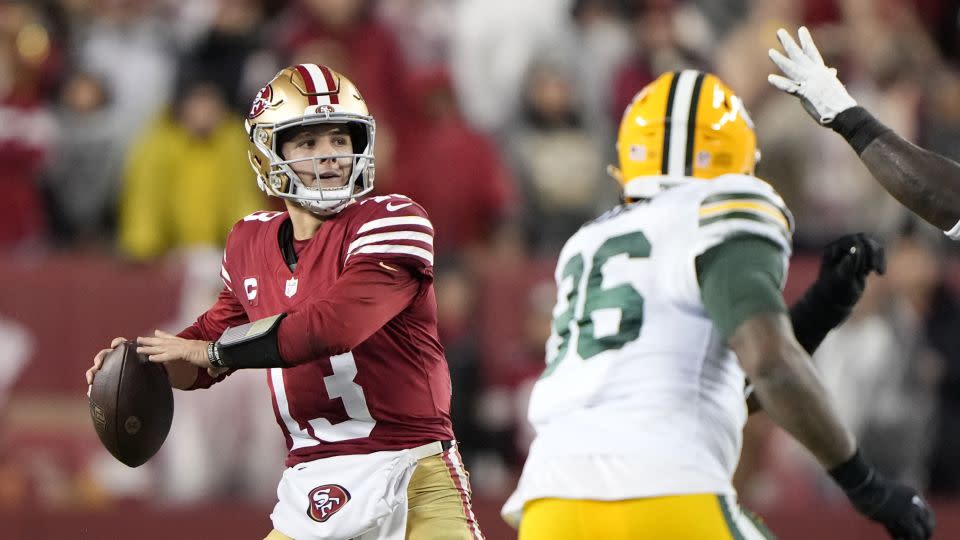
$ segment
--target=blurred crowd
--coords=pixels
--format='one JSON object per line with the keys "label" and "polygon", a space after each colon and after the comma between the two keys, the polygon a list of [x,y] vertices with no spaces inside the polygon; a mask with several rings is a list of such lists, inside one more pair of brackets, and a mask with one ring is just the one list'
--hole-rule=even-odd
{"label": "blurred crowd", "polygon": [[[960,495],[960,275],[956,248],[915,220],[874,182],[850,149],[829,130],[818,128],[794,99],[772,89],[766,81],[776,28],[809,25],[828,64],[837,66],[851,93],[888,125],[925,147],[960,160],[960,0],[335,0],[0,0],[0,227],[0,259],[35,259],[67,253],[110,258],[120,265],[176,261],[186,275],[177,317],[165,326],[178,331],[208,306],[217,291],[219,251],[233,221],[257,209],[279,207],[258,191],[247,158],[243,118],[260,86],[285,64],[323,63],[349,76],[361,90],[377,123],[377,193],[404,193],[424,205],[435,225],[441,331],[454,381],[454,423],[478,493],[500,494],[511,487],[531,436],[524,418],[527,391],[540,372],[553,303],[552,263],[565,239],[585,221],[618,202],[617,183],[606,176],[621,112],[637,90],[667,69],[697,68],[715,72],[743,98],[755,121],[762,158],[756,174],[777,187],[797,218],[796,248],[811,281],[820,247],[840,234],[866,230],[885,241],[890,264],[886,276],[873,278],[853,318],[826,340],[815,358],[847,422],[854,427],[866,454],[886,472],[942,495]],[[146,488],[174,502],[230,493],[271,501],[284,454],[263,380],[251,375],[217,387],[212,396],[177,395],[177,422],[150,479],[111,474],[109,460],[92,467],[106,491],[135,496]],[[761,506],[795,493],[770,478],[798,477],[814,496],[832,496],[807,458],[762,420],[751,422],[737,481],[747,505]],[[1,313],[0,331],[16,334],[17,313]],[[221,422],[226,413],[244,422]]]}

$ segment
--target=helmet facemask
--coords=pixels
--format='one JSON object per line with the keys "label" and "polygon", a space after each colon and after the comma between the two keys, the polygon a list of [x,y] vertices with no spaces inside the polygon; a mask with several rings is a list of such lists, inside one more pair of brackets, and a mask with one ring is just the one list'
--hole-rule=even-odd
{"label": "helmet facemask", "polygon": [[[270,157],[269,176],[265,179],[261,176],[258,180],[263,190],[272,195],[295,202],[312,213],[327,215],[339,212],[352,200],[372,191],[374,176],[374,123],[372,118],[353,115],[340,115],[335,119],[330,115],[308,115],[300,119],[275,125],[263,125],[255,127],[253,139],[262,153]],[[289,131],[305,126],[319,124],[345,124],[351,136],[353,152],[333,155],[322,155],[290,159],[285,159],[281,154],[281,147]],[[352,160],[349,177],[343,185],[338,187],[307,186],[295,171],[293,165],[310,161],[317,184],[321,178],[322,160],[341,160],[346,158]],[[265,138],[269,139],[269,146],[260,142]]]}

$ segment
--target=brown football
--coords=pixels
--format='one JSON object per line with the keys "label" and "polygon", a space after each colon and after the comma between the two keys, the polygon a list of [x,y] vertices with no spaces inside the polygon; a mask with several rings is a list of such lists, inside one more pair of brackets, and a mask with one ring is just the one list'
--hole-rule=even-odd
{"label": "brown football", "polygon": [[138,467],[150,459],[161,447],[169,431],[173,415],[173,396],[165,370],[160,364],[152,363],[136,352],[136,342],[124,342],[107,354],[101,368],[95,376],[90,393],[90,411],[94,426],[101,441],[108,451],[121,462],[131,467]]}

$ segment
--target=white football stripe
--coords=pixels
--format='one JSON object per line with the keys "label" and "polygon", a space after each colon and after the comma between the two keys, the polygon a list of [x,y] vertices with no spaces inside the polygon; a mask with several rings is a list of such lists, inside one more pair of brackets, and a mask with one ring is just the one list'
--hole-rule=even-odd
{"label": "white football stripe", "polygon": [[470,484],[463,465],[460,459],[456,444],[447,451],[447,456],[459,481],[460,487],[463,493],[461,498],[465,513],[472,523],[472,532],[474,539],[480,539],[484,538],[479,529],[478,524],[472,509],[472,505],[465,495],[468,492]]}
{"label": "white football stripe", "polygon": [[232,282],[232,280],[230,276],[225,267],[225,266],[221,265],[221,275],[222,279],[226,282]]}
{"label": "white football stripe", "polygon": [[421,242],[433,247],[433,235],[426,233],[407,231],[399,231],[397,232],[392,232],[367,235],[359,238],[350,244],[348,248],[348,253],[353,252],[356,248],[373,243],[388,240],[407,240]]}
{"label": "white football stripe", "polygon": [[392,217],[373,220],[366,223],[358,230],[358,235],[371,230],[393,226],[402,225],[416,225],[425,227],[434,230],[431,223],[427,218],[416,216],[401,216],[399,217]]}
{"label": "white football stripe", "polygon": [[425,260],[429,265],[433,265],[433,255],[430,251],[417,247],[401,245],[391,245],[375,244],[362,247],[358,249],[354,252],[348,255],[348,259],[352,254],[371,254],[375,253],[388,254],[406,254],[415,256]]}
{"label": "white football stripe", "polygon": [[[322,93],[329,92],[330,90],[327,85],[326,80],[318,66],[309,63],[307,64],[302,64],[313,80],[316,93]],[[330,105],[330,99],[329,95],[317,95],[317,105]]]}
{"label": "white football stripe", "polygon": [[669,158],[667,174],[671,176],[683,176],[685,172],[685,163],[688,127],[687,123],[693,98],[692,93],[698,72],[693,70],[684,70],[679,75],[672,109],[669,114],[672,122],[669,145]]}
{"label": "white football stripe", "polygon": [[295,450],[299,448],[315,446],[321,443],[318,440],[310,438],[308,433],[301,429],[297,421],[293,419],[290,413],[283,377],[283,368],[269,368],[270,376],[279,414],[285,425],[287,431],[290,435],[292,443],[291,450]]}

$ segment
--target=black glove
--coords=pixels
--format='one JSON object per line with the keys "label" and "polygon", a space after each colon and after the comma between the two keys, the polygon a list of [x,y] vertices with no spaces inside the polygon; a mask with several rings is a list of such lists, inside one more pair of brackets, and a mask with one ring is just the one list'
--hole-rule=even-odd
{"label": "black glove", "polygon": [[830,470],[830,474],[844,490],[855,509],[863,515],[884,525],[891,537],[898,540],[926,540],[931,536],[935,527],[935,518],[930,507],[917,491],[909,487],[888,480],[878,473],[863,460],[858,450],[850,460]]}
{"label": "black glove", "polygon": [[822,256],[819,273],[816,281],[790,309],[791,322],[797,341],[811,355],[829,331],[841,323],[848,315],[863,293],[866,277],[872,270],[883,275],[886,265],[884,249],[876,240],[862,232],[844,236],[827,245]]}
{"label": "black glove", "polygon": [[878,241],[864,233],[856,233],[841,237],[828,244],[824,250],[815,287],[823,291],[836,305],[852,308],[860,298],[864,290],[866,277],[872,270],[881,275],[885,273],[886,263],[884,248]]}

